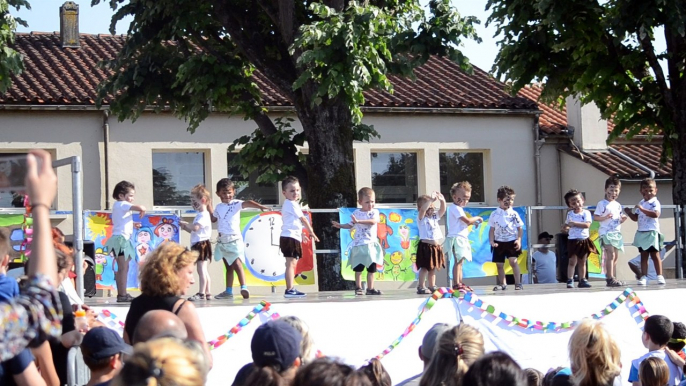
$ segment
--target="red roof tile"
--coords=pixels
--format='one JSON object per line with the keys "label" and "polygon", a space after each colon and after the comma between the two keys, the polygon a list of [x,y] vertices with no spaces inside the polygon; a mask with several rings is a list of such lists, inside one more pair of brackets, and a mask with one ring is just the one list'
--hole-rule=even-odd
{"label": "red roof tile", "polygon": [[[615,175],[620,178],[633,179],[641,179],[649,176],[648,172],[619,156],[608,151],[592,152],[585,152],[579,153],[578,149],[567,145],[559,147],[562,151],[593,166],[608,175]],[[672,164],[671,159],[664,164],[660,164],[660,160],[662,149],[662,145],[658,143],[648,143],[644,144],[621,144],[611,145],[610,147],[655,172],[655,178],[671,178],[672,172]]]}
{"label": "red roof tile", "polygon": [[[21,33],[16,36],[15,48],[24,55],[25,72],[13,78],[11,87],[4,95],[0,95],[0,104],[11,105],[23,104],[38,105],[95,105],[97,85],[105,79],[107,74],[97,66],[100,61],[112,59],[122,47],[125,37],[120,35],[99,35],[81,34],[80,39],[81,48],[61,48],[58,33]],[[454,63],[447,59],[434,57],[415,71],[417,79],[413,81],[402,78],[390,77],[395,89],[393,94],[375,90],[366,91],[365,106],[372,107],[474,108],[494,109],[537,110],[537,104],[523,96],[512,97],[504,91],[504,85],[476,67],[473,76],[467,75]],[[265,106],[292,106],[285,96],[279,93],[270,81],[256,72],[255,80],[263,95]]]}

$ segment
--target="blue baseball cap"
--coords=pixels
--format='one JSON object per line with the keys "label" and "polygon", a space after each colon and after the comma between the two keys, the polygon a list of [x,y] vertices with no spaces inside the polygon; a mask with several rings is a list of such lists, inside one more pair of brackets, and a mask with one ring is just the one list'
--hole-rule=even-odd
{"label": "blue baseball cap", "polygon": [[253,336],[251,343],[251,348],[253,361],[256,366],[263,367],[270,366],[275,368],[278,372],[291,368],[294,362],[300,355],[302,336],[300,332],[286,322],[275,320],[277,321],[270,321],[258,327]]}
{"label": "blue baseball cap", "polygon": [[111,357],[116,354],[123,353],[129,355],[133,354],[133,350],[132,347],[124,342],[117,332],[106,327],[96,327],[87,332],[84,337],[81,346],[87,350],[88,357],[93,360],[99,360]]}

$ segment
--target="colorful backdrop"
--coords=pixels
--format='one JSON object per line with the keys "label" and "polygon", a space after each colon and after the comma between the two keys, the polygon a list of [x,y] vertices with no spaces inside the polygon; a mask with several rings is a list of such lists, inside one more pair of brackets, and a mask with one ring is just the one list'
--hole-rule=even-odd
{"label": "colorful backdrop", "polygon": [[[384,269],[377,274],[377,280],[392,281],[417,281],[418,271],[415,264],[416,258],[416,250],[419,237],[416,223],[417,209],[379,209],[381,220],[377,227],[379,241],[385,252]],[[468,217],[477,216],[483,217],[484,223],[477,227],[472,227],[469,238],[472,249],[473,260],[464,264],[463,273],[465,278],[474,277],[496,276],[497,272],[495,264],[491,262],[492,254],[488,236],[490,228],[487,223],[490,215],[495,208],[476,208],[468,207],[464,209]],[[355,231],[342,229],[340,233],[341,247],[342,274],[345,280],[354,280],[354,273],[348,262],[349,255]],[[518,261],[522,273],[527,273],[528,242],[526,224],[526,212],[525,207],[514,207],[524,222],[524,233],[522,241],[523,249]],[[352,214],[357,208],[340,208],[339,213],[340,223],[346,224],[350,222]],[[453,262],[448,262],[449,275],[452,279]],[[511,274],[512,269],[507,261],[505,267],[506,273]]]}
{"label": "colorful backdrop", "polygon": [[10,263],[22,263],[21,258],[20,249],[25,237],[22,227],[24,220],[24,214],[0,214],[0,227],[6,229],[9,235],[10,241]]}

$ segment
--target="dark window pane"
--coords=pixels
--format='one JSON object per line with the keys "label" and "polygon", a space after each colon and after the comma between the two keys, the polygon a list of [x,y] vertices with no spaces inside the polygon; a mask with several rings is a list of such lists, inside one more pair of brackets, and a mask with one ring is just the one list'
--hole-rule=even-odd
{"label": "dark window pane", "polygon": [[469,152],[443,152],[439,154],[439,163],[441,191],[449,202],[452,201],[450,194],[450,188],[455,182],[468,181],[472,186],[472,191],[471,202],[485,202],[484,193],[484,178],[483,153]]}
{"label": "dark window pane", "polygon": [[417,163],[417,153],[371,153],[372,187],[375,191],[376,195],[376,202],[381,203],[416,203],[418,192]]}
{"label": "dark window pane", "polygon": [[190,191],[196,184],[205,184],[205,174],[204,153],[200,152],[153,152],[153,193],[155,206],[190,206]]}
{"label": "dark window pane", "polygon": [[249,175],[248,178],[244,178],[239,172],[237,167],[232,167],[231,162],[236,155],[232,153],[227,153],[227,160],[229,165],[228,170],[228,177],[234,182],[235,190],[235,198],[243,200],[253,200],[264,205],[277,205],[279,202],[277,183],[257,183],[258,173],[254,172]]}
{"label": "dark window pane", "polygon": [[0,208],[19,208],[23,207],[23,203],[24,181],[26,173],[26,153],[0,153]]}

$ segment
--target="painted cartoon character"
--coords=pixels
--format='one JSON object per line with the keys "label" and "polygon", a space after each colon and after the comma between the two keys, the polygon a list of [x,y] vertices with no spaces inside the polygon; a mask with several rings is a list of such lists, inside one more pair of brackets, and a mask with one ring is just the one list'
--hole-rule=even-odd
{"label": "painted cartoon character", "polygon": [[147,257],[151,250],[151,244],[152,232],[148,227],[144,227],[137,231],[136,238],[136,250],[139,263],[143,263]]}
{"label": "painted cartoon character", "polygon": [[388,235],[393,235],[393,230],[387,223],[387,219],[386,214],[380,213],[380,217],[379,222],[377,225],[377,236],[381,245],[383,249],[388,249],[390,246],[388,242]]}
{"label": "painted cartoon character", "polygon": [[178,227],[174,224],[174,220],[171,218],[163,218],[160,222],[156,227],[153,233],[158,237],[162,239],[161,243],[167,241],[171,241],[178,232]]}
{"label": "painted cartoon character", "polygon": [[410,229],[407,225],[403,224],[398,227],[398,232],[401,238],[401,248],[405,249],[409,249],[411,243],[410,242]]}
{"label": "painted cartoon character", "polygon": [[102,249],[98,248],[95,253],[95,269],[96,281],[102,281],[103,279],[102,275],[108,263],[107,261],[108,255],[104,253]]}

